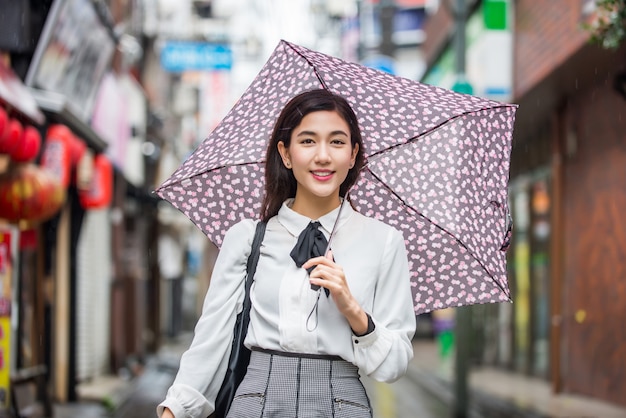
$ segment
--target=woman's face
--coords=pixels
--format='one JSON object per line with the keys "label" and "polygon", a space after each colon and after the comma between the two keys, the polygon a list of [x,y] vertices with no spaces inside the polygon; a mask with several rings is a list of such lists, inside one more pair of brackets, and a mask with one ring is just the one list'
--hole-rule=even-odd
{"label": "woman's face", "polygon": [[302,203],[313,204],[321,199],[335,203],[339,201],[339,189],[353,165],[358,151],[358,144],[353,148],[351,142],[349,124],[336,111],[316,111],[306,115],[301,122],[292,132],[289,149],[282,141],[277,145],[283,161],[287,168],[292,170],[297,182],[296,200]]}

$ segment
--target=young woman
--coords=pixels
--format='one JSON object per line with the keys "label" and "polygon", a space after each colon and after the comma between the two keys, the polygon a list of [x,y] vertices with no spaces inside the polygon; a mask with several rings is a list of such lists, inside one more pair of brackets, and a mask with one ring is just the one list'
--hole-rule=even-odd
{"label": "young woman", "polygon": [[[379,381],[392,382],[404,374],[413,355],[411,341],[416,327],[411,295],[407,257],[403,237],[399,231],[383,223],[359,214],[348,204],[342,205],[342,197],[355,182],[364,163],[362,139],[356,116],[345,99],[324,89],[302,93],[290,100],[277,119],[266,154],[266,188],[261,217],[267,224],[251,294],[252,306],[246,344],[252,351],[248,371],[235,396],[228,417],[372,417],[372,412],[368,397],[360,380],[361,372]],[[255,220],[244,220],[231,228],[226,235],[214,268],[210,286],[191,346],[182,356],[178,374],[165,399],[157,408],[160,417],[206,417],[212,412],[229,357],[235,318],[243,303],[245,270],[255,229]],[[328,253],[324,254],[324,248],[334,226],[335,230]]]}

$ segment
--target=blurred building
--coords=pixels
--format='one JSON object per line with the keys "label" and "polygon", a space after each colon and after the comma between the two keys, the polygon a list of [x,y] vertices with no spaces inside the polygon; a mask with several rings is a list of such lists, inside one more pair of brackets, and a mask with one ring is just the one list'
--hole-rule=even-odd
{"label": "blurred building", "polygon": [[[83,385],[109,375],[128,377],[137,372],[148,355],[158,349],[164,338],[174,338],[186,326],[192,326],[204,296],[217,250],[186,217],[155,197],[152,191],[167,178],[220,121],[255,76],[281,38],[337,56],[378,66],[392,62],[394,72],[417,77],[420,70],[410,66],[422,40],[423,2],[406,0],[397,6],[391,2],[328,0],[306,1],[278,0],[33,0],[26,2],[0,1],[0,200],[0,275],[4,292],[0,297],[0,408],[22,407],[12,395],[23,382],[35,382],[36,398],[61,403],[80,400]],[[368,42],[362,43],[361,27],[371,28],[363,32]],[[182,303],[192,297],[195,304]]]}
{"label": "blurred building", "polygon": [[[4,242],[11,242],[10,256],[2,261],[12,269],[3,278],[11,290],[10,326],[2,328],[1,401],[3,407],[16,406],[15,390],[23,380],[38,382],[37,397],[55,402],[70,402],[79,398],[80,384],[121,371],[131,375],[150,352],[157,349],[161,333],[160,304],[161,277],[158,264],[159,202],[153,194],[164,140],[172,131],[166,111],[164,117],[154,86],[147,84],[143,73],[150,56],[145,50],[150,38],[144,34],[145,4],[139,1],[35,0],[28,2],[1,1],[0,48],[3,87],[0,104],[10,121],[37,128],[39,142],[34,152],[25,157],[30,138],[15,131],[11,141],[26,150],[21,154],[7,148],[0,152],[0,182],[9,204],[1,206],[0,223]],[[49,189],[33,189],[44,179]],[[8,138],[0,125],[0,138]],[[39,183],[29,180],[37,172]]]}
{"label": "blurred building", "polygon": [[[626,306],[620,302],[626,295],[623,283],[625,226],[618,209],[626,206],[624,133],[626,129],[626,97],[624,90],[626,45],[612,52],[591,44],[583,25],[596,17],[594,1],[542,0],[468,0],[466,22],[466,77],[477,95],[519,104],[515,127],[511,166],[510,195],[514,224],[512,245],[509,251],[509,275],[514,303],[475,307],[476,360],[519,373],[541,377],[551,382],[554,392],[569,392],[625,406],[626,339],[621,319],[626,316]],[[456,79],[454,42],[456,1],[442,1],[439,8],[427,19],[423,51],[427,66],[422,81],[451,88]]]}

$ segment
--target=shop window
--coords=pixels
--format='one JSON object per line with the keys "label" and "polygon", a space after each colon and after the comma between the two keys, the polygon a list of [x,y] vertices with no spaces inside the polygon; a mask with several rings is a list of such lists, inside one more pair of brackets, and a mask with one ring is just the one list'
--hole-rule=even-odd
{"label": "shop window", "polygon": [[500,310],[501,320],[500,325],[505,330],[510,329],[511,333],[501,332],[504,339],[498,340],[500,364],[514,368],[518,372],[547,378],[549,369],[550,277],[550,246],[551,230],[550,219],[551,199],[549,171],[544,170],[513,182],[510,192],[514,225],[512,243],[509,253],[509,279],[511,284],[513,299],[510,312],[506,312],[507,307]]}

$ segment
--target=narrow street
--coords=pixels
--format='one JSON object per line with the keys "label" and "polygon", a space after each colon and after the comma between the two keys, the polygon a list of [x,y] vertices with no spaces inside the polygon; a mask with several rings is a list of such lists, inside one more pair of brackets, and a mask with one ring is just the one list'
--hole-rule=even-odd
{"label": "narrow street", "polygon": [[[413,417],[430,418],[449,417],[449,409],[437,399],[430,396],[408,378],[403,378],[392,384],[379,383],[365,378],[365,382],[374,410],[374,418],[409,418]],[[158,366],[147,369],[139,380],[135,393],[113,414],[114,418],[128,418],[151,417],[155,416],[155,406],[163,397],[173,379],[175,371],[167,366]]]}
{"label": "narrow street", "polygon": [[408,418],[412,417],[429,418],[450,417],[450,409],[437,398],[431,396],[421,387],[408,377],[404,377],[391,384],[381,383],[365,378],[364,383],[368,391],[373,408],[374,408],[374,418]]}
{"label": "narrow street", "polygon": [[166,392],[174,379],[175,369],[167,365],[160,364],[147,368],[137,383],[136,390],[121,407],[117,410],[113,416],[115,418],[131,418],[156,417],[156,405],[163,399]]}
{"label": "narrow street", "polygon": [[[626,410],[579,398],[552,395],[548,385],[534,379],[522,379],[512,374],[505,374],[489,368],[482,370],[475,370],[473,374],[474,384],[470,408],[467,412],[468,418],[537,418],[560,417],[626,417]],[[452,418],[454,398],[453,386],[435,371],[442,365],[438,363],[436,347],[427,341],[415,341],[414,346],[416,354],[405,376],[392,384],[379,383],[367,378],[362,379],[369,394],[375,418]],[[157,355],[148,360],[142,373],[106,398],[114,402],[109,402],[93,400],[71,404],[57,404],[52,418],[154,418],[156,406],[164,397],[175,376],[180,357],[189,343],[190,335],[184,334],[164,345]],[[510,394],[504,395],[503,390]]]}
{"label": "narrow street", "polygon": [[[449,417],[449,407],[445,405],[437,398],[430,395],[407,375],[392,384],[379,383],[367,378],[363,380],[369,394],[376,418],[430,418]],[[170,351],[160,355],[149,363],[142,375],[138,378],[133,392],[123,404],[112,414],[113,418],[132,418],[155,417],[155,405],[163,398],[174,377],[180,353],[180,347],[175,347]]]}

